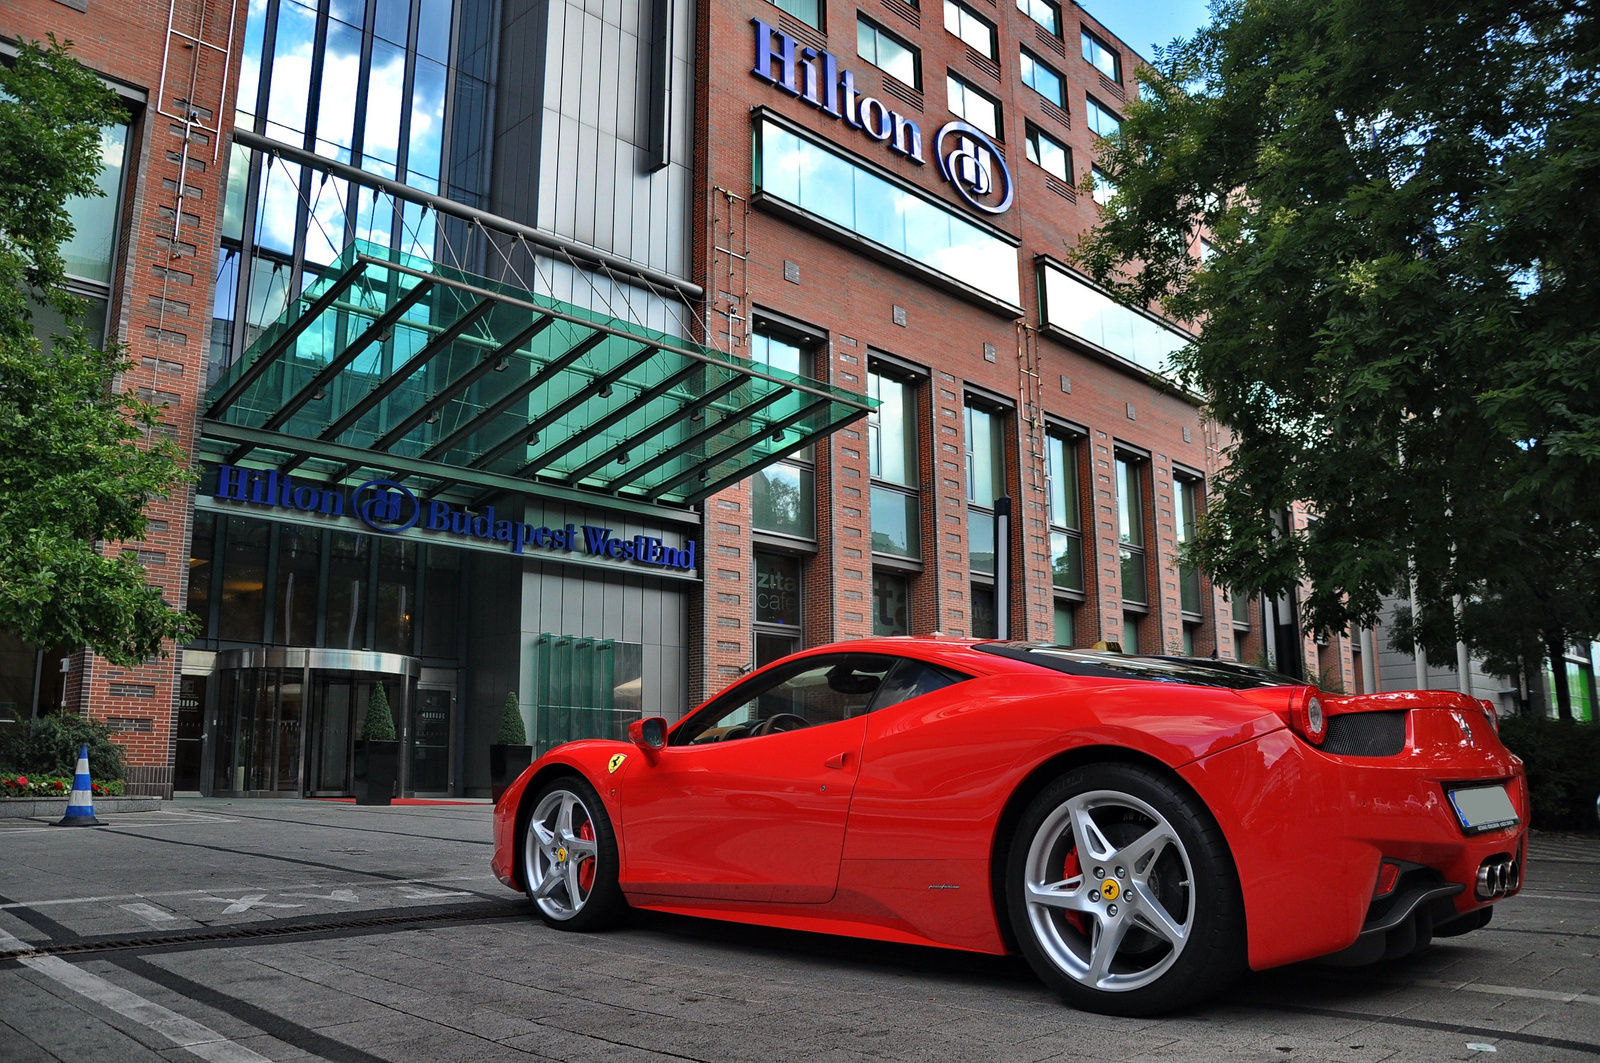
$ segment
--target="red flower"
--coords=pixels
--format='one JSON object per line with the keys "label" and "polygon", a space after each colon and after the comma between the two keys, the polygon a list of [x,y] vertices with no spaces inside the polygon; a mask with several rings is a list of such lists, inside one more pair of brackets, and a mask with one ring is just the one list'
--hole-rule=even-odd
{"label": "red flower", "polygon": [[60,790],[65,788],[63,782],[60,780],[55,780],[53,784],[56,789]]}
{"label": "red flower", "polygon": [[30,785],[29,780],[24,776],[20,776],[15,779],[15,783],[20,786],[26,786]]}

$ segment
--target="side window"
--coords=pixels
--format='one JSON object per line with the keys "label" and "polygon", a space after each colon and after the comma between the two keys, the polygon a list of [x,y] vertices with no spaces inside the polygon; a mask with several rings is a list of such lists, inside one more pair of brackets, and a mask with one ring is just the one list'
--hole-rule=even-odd
{"label": "side window", "polygon": [[880,686],[871,706],[871,711],[877,711],[922,696],[967,680],[973,677],[949,669],[909,658],[901,658]]}
{"label": "side window", "polygon": [[734,688],[672,734],[672,745],[700,744],[751,737],[831,723],[864,714],[897,659],[881,655],[847,654],[805,659]]}

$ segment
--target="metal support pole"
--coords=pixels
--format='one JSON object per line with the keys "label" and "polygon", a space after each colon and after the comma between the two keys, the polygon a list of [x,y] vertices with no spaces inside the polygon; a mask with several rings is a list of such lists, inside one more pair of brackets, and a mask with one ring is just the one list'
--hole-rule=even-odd
{"label": "metal support pole", "polygon": [[1372,627],[1363,628],[1360,635],[1363,649],[1362,657],[1363,687],[1365,692],[1370,694],[1379,692],[1378,678],[1376,633]]}

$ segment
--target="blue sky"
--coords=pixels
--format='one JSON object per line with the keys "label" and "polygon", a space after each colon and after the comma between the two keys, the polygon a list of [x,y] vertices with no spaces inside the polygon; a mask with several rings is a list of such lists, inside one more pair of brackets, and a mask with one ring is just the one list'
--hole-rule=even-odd
{"label": "blue sky", "polygon": [[1153,45],[1170,43],[1175,37],[1192,35],[1195,30],[1209,21],[1208,0],[1079,0],[1082,8],[1147,59],[1153,58]]}

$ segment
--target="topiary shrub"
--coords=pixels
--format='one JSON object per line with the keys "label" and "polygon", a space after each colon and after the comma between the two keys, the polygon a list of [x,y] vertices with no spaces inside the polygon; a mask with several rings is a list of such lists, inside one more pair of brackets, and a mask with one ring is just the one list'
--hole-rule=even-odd
{"label": "topiary shrub", "polygon": [[504,745],[526,745],[527,741],[525,728],[516,694],[512,692],[507,695],[495,744]]}
{"label": "topiary shrub", "polygon": [[397,737],[393,715],[384,687],[382,683],[373,685],[362,730],[362,739],[369,741],[394,741]]}
{"label": "topiary shrub", "polygon": [[124,778],[123,750],[111,739],[111,732],[106,724],[73,714],[52,713],[31,721],[26,728],[17,728],[0,749],[0,770],[27,775],[73,777],[79,752],[84,743],[88,745],[91,777],[96,780],[120,780]]}
{"label": "topiary shrub", "polygon": [[1600,725],[1548,719],[1536,716],[1514,716],[1501,719],[1500,740],[1525,763],[1530,793],[1533,827],[1543,830],[1597,829],[1596,799],[1600,794]]}

